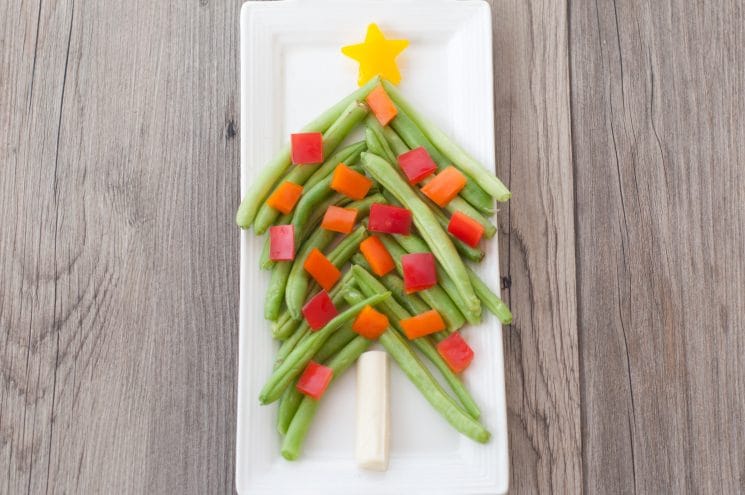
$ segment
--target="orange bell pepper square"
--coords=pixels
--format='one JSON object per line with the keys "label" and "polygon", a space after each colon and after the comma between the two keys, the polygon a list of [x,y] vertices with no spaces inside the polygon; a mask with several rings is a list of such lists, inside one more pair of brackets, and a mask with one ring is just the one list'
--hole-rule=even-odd
{"label": "orange bell pepper square", "polygon": [[304,268],[325,291],[330,291],[341,276],[340,270],[335,266],[315,247],[308,255],[304,263]]}
{"label": "orange bell pepper square", "polygon": [[379,276],[384,276],[395,268],[394,260],[380,239],[373,236],[364,240],[360,245],[360,250],[375,274]]}
{"label": "orange bell pepper square", "polygon": [[357,210],[352,208],[345,208],[332,205],[328,207],[328,208],[322,220],[321,227],[327,230],[347,234],[353,230],[357,215]]}
{"label": "orange bell pepper square", "polygon": [[266,202],[271,207],[285,214],[287,214],[291,212],[302,194],[303,187],[288,181],[285,181],[270,195]]}
{"label": "orange bell pepper square", "polygon": [[444,330],[446,326],[444,321],[439,313],[434,309],[406,319],[400,320],[400,324],[404,331],[407,337],[411,340]]}
{"label": "orange bell pepper square", "polygon": [[422,187],[421,191],[430,199],[441,207],[445,207],[465,186],[467,182],[466,176],[453,166],[449,166],[443,170],[430,181]]}
{"label": "orange bell pepper square", "polygon": [[379,85],[370,92],[366,98],[366,102],[381,125],[385,126],[398,114],[395,105],[387,94],[382,85]]}
{"label": "orange bell pepper square", "polygon": [[353,323],[352,328],[358,334],[370,340],[374,340],[380,337],[385,332],[389,325],[388,318],[383,314],[377,311],[368,305],[363,308]]}
{"label": "orange bell pepper square", "polygon": [[354,200],[361,200],[366,196],[373,184],[372,180],[356,171],[351,169],[341,162],[333,172],[330,188]]}

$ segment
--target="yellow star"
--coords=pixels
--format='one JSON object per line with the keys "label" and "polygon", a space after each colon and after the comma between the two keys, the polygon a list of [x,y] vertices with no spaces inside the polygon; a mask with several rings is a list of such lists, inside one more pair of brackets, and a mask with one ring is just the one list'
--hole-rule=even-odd
{"label": "yellow star", "polygon": [[401,75],[394,59],[409,45],[409,40],[390,40],[385,38],[377,25],[373,23],[368,26],[364,43],[342,47],[342,53],[360,63],[358,83],[361,86],[377,75],[379,75],[394,84],[398,84],[401,79]]}

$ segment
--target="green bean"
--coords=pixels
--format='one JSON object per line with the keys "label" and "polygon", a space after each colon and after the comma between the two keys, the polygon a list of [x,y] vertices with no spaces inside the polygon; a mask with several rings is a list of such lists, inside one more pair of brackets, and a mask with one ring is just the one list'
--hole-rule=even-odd
{"label": "green bean", "polygon": [[[310,332],[310,328],[306,320],[294,320],[290,318],[289,313],[285,313],[287,320],[293,324],[282,337],[286,339],[280,347],[275,358],[275,369],[283,362],[301,340]],[[329,296],[335,305],[340,304],[343,300],[341,291],[353,281],[352,272],[347,271],[344,275],[339,283],[329,292]]]}
{"label": "green bean", "polygon": [[294,386],[288,386],[280,398],[277,416],[277,429],[279,433],[283,435],[287,433],[287,429],[293,418],[303,398],[303,394]]}
{"label": "green bean", "polygon": [[[399,326],[394,332],[386,331],[379,340],[425,397],[457,430],[478,441],[485,443],[489,438],[489,432],[476,420],[480,415],[479,408],[459,379],[450,369],[441,357],[430,340],[425,338],[416,339],[412,341],[438,369],[466,408],[460,406],[448,395],[414,353],[403,338],[401,330]],[[380,283],[368,272],[358,266],[353,266],[352,271],[362,293],[368,295],[384,289]],[[394,327],[398,327],[398,322],[409,315],[394,299],[381,304],[380,309],[387,314]],[[344,291],[347,301],[351,301],[352,290]],[[392,342],[391,336],[395,336],[396,343]]]}
{"label": "green bean", "polygon": [[321,167],[317,169],[309,179],[305,182],[305,188],[309,189],[313,187],[330,175],[336,168],[339,163],[343,163],[348,166],[352,166],[358,161],[360,153],[366,150],[366,141],[358,141],[344,148],[344,150],[351,150],[350,154],[342,159],[338,160],[336,158],[327,160]]}
{"label": "green bean", "polygon": [[[438,284],[450,297],[457,307],[462,307],[465,303],[456,285],[438,261],[437,263],[438,279]],[[412,234],[408,236],[392,235],[393,239],[408,253],[430,252],[427,245],[418,235]],[[476,324],[481,321],[481,312],[479,308],[478,313],[465,312],[463,313],[469,323]]]}
{"label": "green bean", "polygon": [[409,116],[428,138],[448,159],[471,177],[488,193],[498,201],[507,201],[512,195],[505,185],[493,174],[489,172],[477,161],[469,155],[443,132],[417,112],[403,97],[398,89],[390,83],[383,81],[385,90],[397,106]]}
{"label": "green bean", "polygon": [[[422,147],[426,150],[436,164],[439,173],[451,164],[432,144],[405,112],[399,109],[398,113],[391,123],[391,125],[411,149]],[[479,210],[488,215],[494,214],[494,204],[493,200],[472,178],[465,174],[467,178],[467,182],[465,186],[459,193],[460,199],[464,200],[471,204]]]}
{"label": "green bean", "polygon": [[311,188],[305,191],[296,205],[292,221],[296,239],[303,237],[303,233],[311,231],[308,220],[314,212],[319,210],[318,205],[334,194],[334,192],[330,187],[332,177],[327,177]]}
{"label": "green bean", "polygon": [[338,268],[341,268],[358,250],[360,243],[367,238],[367,232],[365,226],[360,225],[356,230],[345,236],[337,246],[329,252],[327,259]]}
{"label": "green bean", "polygon": [[[389,273],[379,278],[385,287],[392,292],[394,298],[400,304],[411,314],[419,314],[429,310],[430,306],[425,303],[416,293],[406,294],[403,281],[397,274]],[[352,262],[362,267],[369,272],[372,271],[367,260],[359,253],[352,256]]]}
{"label": "green bean", "polygon": [[365,120],[366,130],[370,130],[373,134],[382,152],[382,156],[386,158],[390,162],[395,164],[397,161],[397,155],[392,150],[384,134],[383,127],[374,115],[370,114]]}
{"label": "green bean", "polygon": [[[369,113],[366,105],[353,102],[323,136],[323,142],[324,156],[328,156],[341,142],[349,133]],[[258,234],[263,234],[269,226],[273,224],[280,212],[267,204],[263,203],[254,219],[254,231]],[[281,182],[288,181],[303,186],[306,182],[322,165],[310,165],[300,165],[293,167]],[[339,152],[332,155],[324,164],[338,163],[348,159],[361,152],[361,148],[359,144],[346,147]]]}
{"label": "green bean", "polygon": [[386,161],[370,153],[362,153],[362,162],[365,170],[385,188],[389,190],[393,196],[412,212],[414,223],[434,255],[442,265],[445,271],[452,279],[465,303],[462,309],[464,313],[469,312],[476,315],[480,314],[480,301],[475,294],[464,265],[453,244],[449,237],[437,222],[429,207],[415,194],[410,185],[406,183]]}
{"label": "green bean", "polygon": [[[333,239],[335,233],[319,228],[303,245],[300,252],[296,256],[288,277],[285,289],[285,300],[291,316],[295,319],[300,319],[300,313],[310,282],[308,274],[304,267],[305,260],[312,250],[316,248],[322,251]],[[373,203],[383,201],[382,195],[375,194],[363,199],[348,204],[347,208],[357,209],[358,218],[364,218],[369,212],[370,207]],[[359,235],[353,237],[349,236],[342,241],[340,251],[332,255],[340,258],[340,266],[343,262],[343,249],[349,250]],[[354,250],[359,246],[358,242]]]}
{"label": "green bean", "polygon": [[266,320],[275,321],[278,319],[283,300],[285,289],[293,264],[291,261],[282,261],[276,263],[271,273],[270,281],[266,291],[264,310],[264,316]]}
{"label": "green bean", "polygon": [[[329,338],[319,350],[314,357],[315,361],[322,363],[329,359],[358,335],[357,333],[352,330],[350,323],[342,327]],[[345,290],[348,290],[348,285]]]}
{"label": "green bean", "polygon": [[[262,170],[258,177],[252,181],[252,185],[244,195],[236,215],[236,223],[242,228],[247,229],[252,225],[258,209],[271,192],[274,185],[291,165],[290,152],[290,147],[287,143],[282,149]],[[376,77],[369,82],[344,98],[321,114],[303,128],[301,132],[326,132],[352,102],[365,98],[374,87],[379,83],[380,79]]]}
{"label": "green bean", "polygon": [[372,130],[366,127],[365,132],[365,140],[367,147],[367,151],[374,153],[380,156],[384,156],[385,153],[383,149]]}
{"label": "green bean", "polygon": [[336,316],[321,329],[306,336],[295,348],[280,366],[274,372],[262,389],[259,398],[261,404],[267,404],[278,400],[281,395],[290,383],[300,374],[307,364],[330,336],[343,325],[356,316],[367,305],[373,306],[384,301],[390,297],[390,292],[384,292],[369,297],[363,301],[348,308]]}
{"label": "green bean", "polygon": [[[455,247],[458,251],[460,253],[471,261],[479,262],[483,260],[485,254],[482,249],[472,247],[464,243],[459,239],[453,237],[451,239]],[[447,230],[449,220],[439,208],[434,205],[431,210],[439,224],[441,225],[444,230]],[[401,206],[401,203],[396,200],[388,191],[383,191],[383,195],[388,203],[397,206]],[[422,198],[424,200],[428,198]]]}
{"label": "green bean", "polygon": [[[464,325],[466,320],[462,311],[462,306],[460,307],[456,304],[440,285],[436,285],[432,287],[416,292],[430,307],[437,310],[444,319],[448,326],[448,330],[452,332],[458,329]],[[407,253],[397,242],[387,235],[380,235],[379,238],[391,255],[393,259],[398,273],[403,277],[403,270],[401,257]]]}
{"label": "green bean", "polygon": [[[296,460],[300,453],[300,449],[315,415],[320,402],[309,397],[303,397],[298,408],[293,417],[282,444],[281,451],[282,456],[288,460]],[[332,383],[348,369],[370,345],[371,341],[359,336],[351,341],[336,355],[326,364],[333,371]]]}
{"label": "green bean", "polygon": [[497,317],[503,324],[507,325],[511,324],[513,316],[509,308],[481,279],[471,268],[467,266],[467,270],[476,294],[489,311]]}
{"label": "green bean", "polygon": [[409,148],[406,144],[396,132],[395,130],[388,126],[385,126],[383,130],[384,135],[389,145],[394,153],[397,157],[409,151]]}
{"label": "green bean", "polygon": [[[307,334],[308,328],[306,324],[304,328],[305,320],[294,320],[290,318],[288,320],[288,328],[283,332],[282,337],[278,337],[275,333],[275,338],[283,340],[275,358],[275,363],[281,363],[294,348],[302,337]],[[289,324],[291,324],[291,328],[289,328]]]}

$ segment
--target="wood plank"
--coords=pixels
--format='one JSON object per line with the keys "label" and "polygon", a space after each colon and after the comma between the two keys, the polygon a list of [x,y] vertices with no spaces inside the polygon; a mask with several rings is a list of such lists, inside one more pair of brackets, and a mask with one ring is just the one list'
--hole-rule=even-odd
{"label": "wood plank", "polygon": [[0,158],[0,221],[11,233],[0,237],[0,363],[0,492],[133,493],[224,493],[233,491],[237,341],[238,237],[232,218],[238,191],[238,2],[77,2],[15,2],[3,8],[0,54],[0,79]]}
{"label": "wood plank", "polygon": [[745,386],[740,361],[745,354],[745,201],[745,51],[743,3],[735,0],[712,3],[676,0],[655,2],[613,2],[571,2],[571,60],[577,230],[579,320],[581,348],[585,482],[586,493],[740,493],[745,491],[745,440],[742,427],[745,420]]}
{"label": "wood plank", "polygon": [[499,212],[502,270],[511,280],[511,288],[502,291],[514,314],[514,324],[504,330],[511,473],[511,493],[578,493],[582,488],[578,351],[576,322],[573,189],[570,127],[567,14],[566,2],[513,0],[492,3],[494,36],[497,171],[513,191],[513,199]]}

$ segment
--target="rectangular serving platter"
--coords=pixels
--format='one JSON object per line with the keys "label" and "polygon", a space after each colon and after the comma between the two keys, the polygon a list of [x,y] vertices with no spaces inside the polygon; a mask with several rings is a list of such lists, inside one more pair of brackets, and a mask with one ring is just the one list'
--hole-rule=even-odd
{"label": "rectangular serving platter", "polygon": [[[243,195],[263,166],[299,128],[357,87],[357,63],[341,55],[339,47],[362,41],[368,23],[376,22],[388,37],[410,39],[410,45],[398,59],[403,78],[399,87],[412,103],[487,167],[494,168],[494,128],[491,11],[486,2],[466,0],[286,0],[275,2],[246,2],[241,10],[241,191]],[[507,492],[509,472],[502,339],[502,328],[498,320],[486,312],[483,323],[462,330],[477,355],[463,378],[482,410],[482,420],[493,435],[488,444],[480,445],[454,431],[431,407],[392,361],[391,378],[392,429],[390,469],[383,473],[360,471],[354,460],[355,410],[355,373],[353,367],[327,390],[310,431],[300,460],[284,461],[279,452],[281,438],[276,430],[277,405],[259,406],[258,393],[271,371],[277,344],[272,338],[269,323],[263,319],[263,301],[270,274],[257,266],[263,242],[250,231],[241,234],[239,361],[236,462],[236,487],[240,494],[322,494],[326,495],[439,494],[499,494]],[[485,242],[487,257],[476,269],[495,292],[499,293],[499,260],[497,238]]]}

